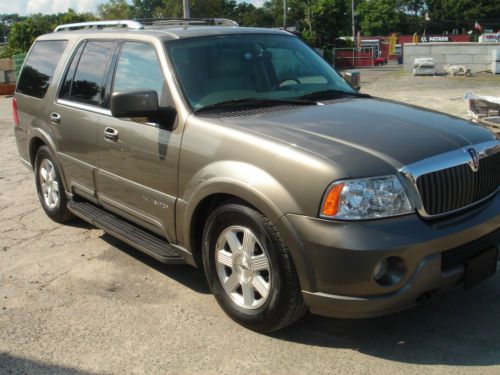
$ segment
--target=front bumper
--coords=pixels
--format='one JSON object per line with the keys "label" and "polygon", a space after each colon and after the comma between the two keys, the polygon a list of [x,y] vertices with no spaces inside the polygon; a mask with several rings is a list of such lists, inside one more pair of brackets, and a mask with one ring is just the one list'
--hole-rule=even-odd
{"label": "front bumper", "polygon": [[[463,281],[465,269],[464,262],[468,257],[490,248],[500,246],[500,194],[471,210],[449,218],[430,221],[425,221],[414,215],[378,220],[359,222],[337,222],[296,215],[286,215],[284,219],[288,221],[300,240],[308,265],[297,267],[300,272],[306,272],[299,276],[301,280],[308,279],[303,296],[312,313],[333,317],[358,318],[382,315],[408,308],[441,292],[458,284]],[[398,257],[404,260],[406,270],[401,280],[393,285],[386,286],[378,284],[373,277],[373,271],[377,262],[388,257]],[[458,249],[466,254],[459,261],[443,268],[441,253]]]}

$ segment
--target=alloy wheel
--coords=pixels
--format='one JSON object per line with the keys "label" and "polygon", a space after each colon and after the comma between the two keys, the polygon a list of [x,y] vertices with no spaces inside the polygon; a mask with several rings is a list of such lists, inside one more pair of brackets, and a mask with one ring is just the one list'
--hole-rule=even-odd
{"label": "alloy wheel", "polygon": [[232,226],[225,229],[220,235],[217,241],[215,257],[217,272],[220,281],[226,294],[240,307],[247,309],[256,309],[260,307],[265,303],[269,296],[271,288],[271,269],[269,257],[265,248],[250,229],[240,226]]}

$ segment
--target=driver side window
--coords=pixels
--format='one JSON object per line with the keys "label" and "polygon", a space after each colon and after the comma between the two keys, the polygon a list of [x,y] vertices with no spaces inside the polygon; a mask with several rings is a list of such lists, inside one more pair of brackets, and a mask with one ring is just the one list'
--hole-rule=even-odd
{"label": "driver side window", "polygon": [[123,92],[133,90],[153,90],[157,92],[160,106],[162,105],[162,101],[166,98],[166,84],[161,69],[160,63],[156,54],[155,48],[150,44],[138,42],[124,42],[119,58],[117,62],[112,92]]}

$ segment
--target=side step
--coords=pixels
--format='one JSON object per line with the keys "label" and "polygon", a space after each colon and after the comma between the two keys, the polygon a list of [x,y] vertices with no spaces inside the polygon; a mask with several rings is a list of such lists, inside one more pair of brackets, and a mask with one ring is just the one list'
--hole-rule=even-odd
{"label": "side step", "polygon": [[136,248],[158,260],[163,263],[170,264],[184,264],[185,262],[179,251],[163,239],[93,204],[85,201],[71,201],[68,202],[68,209],[77,216],[100,229]]}

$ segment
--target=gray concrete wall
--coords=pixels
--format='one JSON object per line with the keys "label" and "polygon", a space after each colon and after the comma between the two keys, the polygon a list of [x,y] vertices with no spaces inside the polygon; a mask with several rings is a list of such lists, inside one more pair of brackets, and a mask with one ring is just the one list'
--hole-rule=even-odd
{"label": "gray concrete wall", "polygon": [[436,63],[436,69],[437,73],[445,73],[445,65],[465,65],[474,73],[485,71],[491,71],[492,53],[493,49],[500,49],[500,43],[453,43],[432,43],[410,44],[404,44],[403,52],[404,56],[404,69],[408,71],[412,71],[415,58],[420,57],[431,57],[435,59]]}

